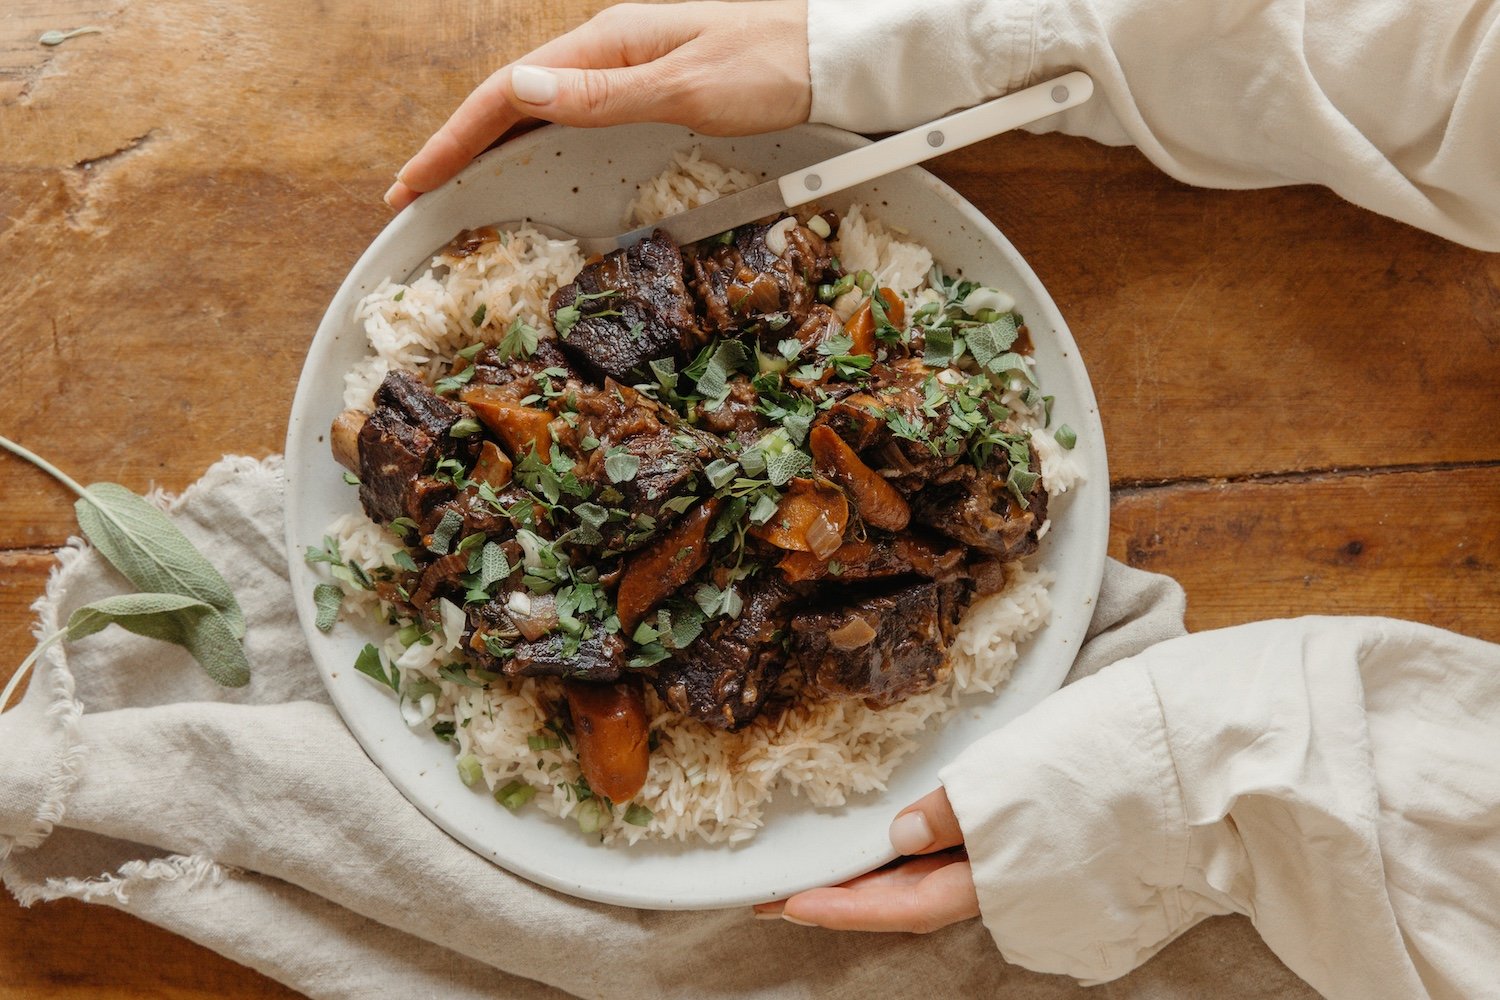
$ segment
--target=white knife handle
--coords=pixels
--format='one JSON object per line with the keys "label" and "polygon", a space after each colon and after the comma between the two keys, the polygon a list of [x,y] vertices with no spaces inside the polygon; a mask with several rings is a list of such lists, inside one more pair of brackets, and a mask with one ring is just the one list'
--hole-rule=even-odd
{"label": "white knife handle", "polygon": [[1093,93],[1093,82],[1086,73],[1074,71],[849,152],[779,178],[778,185],[786,205],[792,208],[814,199],[853,187],[931,158],[1030,123],[1084,103]]}

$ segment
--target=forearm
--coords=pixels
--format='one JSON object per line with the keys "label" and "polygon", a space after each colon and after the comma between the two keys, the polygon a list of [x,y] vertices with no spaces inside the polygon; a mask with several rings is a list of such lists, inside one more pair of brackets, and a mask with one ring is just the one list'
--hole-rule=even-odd
{"label": "forearm", "polygon": [[1097,81],[1094,101],[1035,126],[1036,131],[1061,130],[1111,144],[1132,143],[1172,177],[1206,187],[1245,188],[1297,183],[1322,183],[1354,203],[1477,248],[1500,249],[1500,173],[1494,169],[1496,122],[1500,120],[1500,4],[1377,0],[1313,5],[1298,0],[1199,2],[1192,0],[931,0],[917,5],[898,0],[809,0],[812,119],[866,132],[907,127],[1069,69],[1084,69]]}

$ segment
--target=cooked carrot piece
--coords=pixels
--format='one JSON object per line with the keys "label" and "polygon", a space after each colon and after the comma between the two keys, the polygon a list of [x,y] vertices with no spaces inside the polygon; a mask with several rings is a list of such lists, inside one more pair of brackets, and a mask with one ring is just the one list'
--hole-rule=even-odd
{"label": "cooked carrot piece", "polygon": [[506,487],[512,479],[513,464],[510,459],[494,442],[484,441],[481,445],[480,455],[471,478],[476,481],[488,483],[492,488],[498,491]]}
{"label": "cooked carrot piece", "polygon": [[844,331],[854,341],[848,352],[852,355],[863,355],[873,357],[875,348],[874,329],[874,322],[871,308],[868,301],[856,310],[845,324]]}
{"label": "cooked carrot piece", "polygon": [[906,527],[910,519],[910,508],[903,496],[890,483],[864,463],[830,426],[822,425],[813,428],[809,436],[809,446],[813,456],[815,469],[841,485],[853,496],[857,510],[867,524],[890,531],[899,531]]}
{"label": "cooked carrot piece", "polygon": [[[850,355],[862,355],[873,357],[875,353],[875,324],[869,300],[861,305],[844,325],[844,332],[854,341],[849,351]],[[886,309],[887,315],[891,323],[899,329],[904,324],[904,304],[898,295],[890,288],[880,288],[878,292]]]}
{"label": "cooked carrot piece", "polygon": [[859,565],[870,560],[873,547],[868,541],[852,540],[846,542],[827,559],[821,559],[809,551],[791,551],[777,564],[787,582],[794,583],[820,579],[830,575],[829,563],[835,560],[846,565]]}
{"label": "cooked carrot piece", "polygon": [[580,766],[591,790],[617,803],[627,802],[634,797],[644,784],[649,768],[649,727],[644,700],[637,680],[631,679],[611,684],[566,680],[565,686]]}
{"label": "cooked carrot piece", "polygon": [[551,437],[549,427],[552,417],[547,411],[524,406],[495,392],[488,386],[473,386],[465,390],[461,397],[473,409],[482,423],[503,442],[510,455],[523,458],[534,448],[544,461],[550,453]]}
{"label": "cooked carrot piece", "polygon": [[690,511],[653,545],[632,555],[621,579],[616,598],[616,610],[624,634],[630,634],[646,614],[673,591],[688,581],[707,561],[708,547],[705,541],[708,530],[719,508],[719,500],[710,498]]}
{"label": "cooked carrot piece", "polygon": [[831,482],[799,478],[792,480],[778,507],[777,511],[767,523],[751,528],[752,533],[773,545],[786,550],[811,552],[825,559],[838,549],[849,522],[849,505],[844,492]]}

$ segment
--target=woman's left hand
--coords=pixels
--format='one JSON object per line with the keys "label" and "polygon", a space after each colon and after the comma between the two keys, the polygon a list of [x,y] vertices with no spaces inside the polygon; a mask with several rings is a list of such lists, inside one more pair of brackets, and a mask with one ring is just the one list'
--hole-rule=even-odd
{"label": "woman's left hand", "polygon": [[890,826],[891,845],[904,855],[914,856],[836,886],[805,891],[778,902],[756,905],[757,918],[783,918],[791,922],[833,929],[927,933],[980,914],[971,867],[962,849],[963,834],[943,788],[939,788],[901,811]]}

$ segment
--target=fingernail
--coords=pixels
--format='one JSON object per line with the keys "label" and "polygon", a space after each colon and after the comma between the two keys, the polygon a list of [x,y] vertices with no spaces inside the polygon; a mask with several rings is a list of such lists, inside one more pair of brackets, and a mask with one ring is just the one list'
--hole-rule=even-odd
{"label": "fingernail", "polygon": [[819,926],[812,922],[799,919],[783,913],[781,915],[782,919],[795,925],[811,927]]}
{"label": "fingernail", "polygon": [[384,202],[390,207],[395,208],[393,198],[399,188],[402,186],[400,180],[390,186],[383,196]]}
{"label": "fingernail", "polygon": [[924,814],[918,810],[898,816],[890,825],[889,836],[892,846],[903,855],[916,854],[928,848],[934,840],[934,834]]}
{"label": "fingernail", "polygon": [[404,175],[411,165],[411,161],[410,160],[400,168],[395,174],[395,178],[396,180],[404,183]]}
{"label": "fingernail", "polygon": [[557,76],[548,70],[539,67],[522,65],[515,67],[512,72],[511,82],[513,94],[524,103],[543,105],[551,102],[558,96],[559,84]]}

